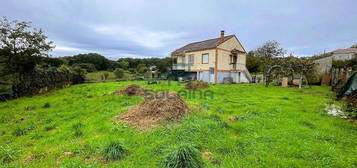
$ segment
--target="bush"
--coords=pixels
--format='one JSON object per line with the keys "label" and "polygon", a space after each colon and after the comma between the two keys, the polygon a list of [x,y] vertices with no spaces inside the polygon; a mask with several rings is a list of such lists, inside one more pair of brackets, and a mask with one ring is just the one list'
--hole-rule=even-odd
{"label": "bush", "polygon": [[128,154],[128,150],[121,144],[123,143],[115,142],[110,142],[112,143],[108,144],[104,150],[104,155],[107,160],[118,160],[122,159]]}
{"label": "bush", "polygon": [[87,72],[86,71],[86,70],[78,66],[74,66],[76,67],[72,67],[71,70],[71,74],[72,80],[71,80],[73,84],[77,84],[84,83],[85,79],[86,76],[85,76]]}
{"label": "bush", "polygon": [[104,72],[102,75],[102,80],[104,81],[108,79],[109,75],[109,73],[108,72]]}
{"label": "bush", "polygon": [[78,66],[70,68],[64,65],[58,68],[52,67],[46,68],[38,66],[32,71],[22,75],[18,76],[12,86],[12,89],[15,97],[27,96],[31,96],[40,93],[45,93],[51,90],[68,87],[71,84],[77,84],[85,82],[85,75],[86,71]]}
{"label": "bush", "polygon": [[125,71],[123,69],[117,68],[114,70],[114,75],[117,76],[115,77],[119,79],[124,77],[125,73]]}
{"label": "bush", "polygon": [[77,64],[72,65],[74,66],[78,66],[83,69],[87,71],[85,72],[93,72],[97,71],[95,65],[91,63],[79,63]]}
{"label": "bush", "polygon": [[201,159],[199,150],[194,147],[193,145],[189,144],[181,144],[181,145],[173,147],[170,152],[166,156],[162,167],[165,168],[200,168],[204,167],[204,165],[202,159]]}

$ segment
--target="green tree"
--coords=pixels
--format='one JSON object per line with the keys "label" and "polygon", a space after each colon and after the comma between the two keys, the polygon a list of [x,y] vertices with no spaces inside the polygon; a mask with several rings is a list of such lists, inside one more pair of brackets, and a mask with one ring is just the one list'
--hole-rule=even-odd
{"label": "green tree", "polygon": [[89,63],[94,65],[97,70],[106,70],[109,68],[110,64],[109,65],[109,60],[107,59],[103,56],[99,54],[95,53],[90,53],[86,54],[79,54],[72,57],[68,57],[69,61],[70,66],[71,65],[83,63]]}
{"label": "green tree", "polygon": [[46,37],[41,29],[34,29],[30,30],[31,27],[30,22],[9,21],[5,17],[0,21],[0,66],[4,67],[3,69],[5,74],[17,74],[22,75],[27,73],[33,71],[36,65],[41,63],[43,57],[47,57],[49,55],[47,53],[55,47],[52,41],[48,42]]}
{"label": "green tree", "polygon": [[124,70],[120,68],[116,68],[114,71],[114,75],[117,76],[115,77],[119,79],[124,77],[125,73],[125,71]]}
{"label": "green tree", "polygon": [[256,57],[253,51],[249,51],[246,57],[246,62],[247,70],[248,68],[249,72],[254,73],[262,72],[263,62],[262,58],[257,56]]}
{"label": "green tree", "polygon": [[122,69],[127,69],[129,66],[129,62],[125,60],[121,60],[123,61],[118,61],[118,66]]}
{"label": "green tree", "polygon": [[260,47],[255,50],[255,55],[263,59],[263,72],[264,80],[267,84],[268,80],[267,79],[269,68],[270,70],[273,65],[274,67],[274,63],[273,59],[277,57],[283,57],[286,52],[283,48],[281,48],[279,43],[278,42],[274,40],[275,41],[268,41],[265,43]]}
{"label": "green tree", "polygon": [[136,72],[140,74],[142,74],[146,72],[147,71],[147,67],[143,64],[139,64],[136,68]]}

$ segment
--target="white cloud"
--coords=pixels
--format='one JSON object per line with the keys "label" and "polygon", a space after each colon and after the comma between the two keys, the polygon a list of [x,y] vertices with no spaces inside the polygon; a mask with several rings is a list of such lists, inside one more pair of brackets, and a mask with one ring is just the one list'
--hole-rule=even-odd
{"label": "white cloud", "polygon": [[81,50],[82,49],[70,47],[66,46],[56,45],[55,49],[54,50],[54,51],[61,52],[73,52]]}
{"label": "white cloud", "polygon": [[185,33],[177,33],[158,31],[152,31],[140,28],[134,27],[127,27],[116,25],[114,26],[93,26],[93,29],[95,32],[110,36],[119,40],[131,41],[138,45],[152,49],[155,49],[166,46],[171,41],[182,37],[185,36]]}

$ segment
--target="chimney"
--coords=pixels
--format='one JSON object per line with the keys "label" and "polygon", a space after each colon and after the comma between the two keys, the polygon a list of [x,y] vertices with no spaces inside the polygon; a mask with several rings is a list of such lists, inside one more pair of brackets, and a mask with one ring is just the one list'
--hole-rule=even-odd
{"label": "chimney", "polygon": [[224,40],[224,35],[225,37],[224,32],[224,30],[221,30],[220,39],[222,43]]}

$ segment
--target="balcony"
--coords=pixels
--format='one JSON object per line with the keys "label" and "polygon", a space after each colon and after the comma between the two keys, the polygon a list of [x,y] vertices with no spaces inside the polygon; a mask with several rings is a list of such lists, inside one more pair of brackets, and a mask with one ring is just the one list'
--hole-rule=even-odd
{"label": "balcony", "polygon": [[180,63],[176,64],[172,64],[172,69],[175,70],[181,70],[190,71],[191,69],[192,64]]}

